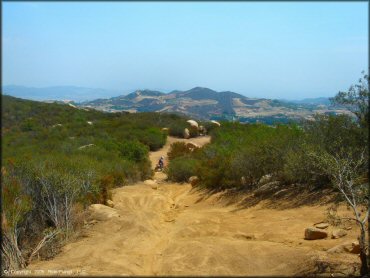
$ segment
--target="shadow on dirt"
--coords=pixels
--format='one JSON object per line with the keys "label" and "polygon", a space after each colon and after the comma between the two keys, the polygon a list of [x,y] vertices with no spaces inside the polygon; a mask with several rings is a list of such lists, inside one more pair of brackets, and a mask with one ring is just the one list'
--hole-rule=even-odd
{"label": "shadow on dirt", "polygon": [[255,189],[240,188],[226,189],[225,190],[209,189],[198,187],[193,188],[192,191],[200,194],[200,198],[195,202],[198,203],[204,201],[212,197],[214,199],[222,203],[226,206],[236,205],[237,208],[232,211],[236,211],[246,209],[255,206],[261,202],[263,202],[263,207],[273,209],[291,209],[307,205],[311,206],[322,205],[327,205],[333,203],[337,203],[341,201],[340,196],[333,188],[317,188],[299,184],[292,184],[290,185],[283,185],[277,190],[263,194],[254,194]]}

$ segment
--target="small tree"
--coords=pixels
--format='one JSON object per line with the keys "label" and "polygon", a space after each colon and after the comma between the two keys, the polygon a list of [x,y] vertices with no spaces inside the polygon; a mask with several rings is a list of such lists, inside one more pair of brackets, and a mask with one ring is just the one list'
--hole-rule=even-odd
{"label": "small tree", "polygon": [[350,86],[349,90],[346,92],[339,92],[335,97],[330,99],[333,104],[339,104],[345,106],[352,112],[356,115],[361,126],[368,127],[369,119],[369,76],[362,72],[363,77],[359,79],[358,84]]}
{"label": "small tree", "polygon": [[[320,168],[329,175],[332,183],[340,192],[345,199],[348,205],[352,208],[355,218],[349,218],[356,221],[360,228],[359,245],[360,245],[361,275],[367,274],[369,269],[367,264],[366,245],[366,224],[370,209],[367,205],[366,199],[368,195],[367,178],[366,173],[367,165],[366,148],[358,155],[351,151],[342,149],[341,151],[333,155],[326,152],[316,153],[312,152],[310,155]],[[361,208],[367,208],[365,215],[361,214]]]}
{"label": "small tree", "polygon": [[[364,137],[364,144],[368,146],[368,138],[369,130],[368,132],[370,118],[369,109],[369,101],[370,97],[369,88],[370,79],[368,74],[363,71],[362,73],[363,77],[361,77],[356,85],[352,85],[347,92],[339,92],[335,97],[330,99],[333,104],[338,104],[343,105],[350,109],[356,116],[360,125],[361,125]],[[370,235],[370,213],[368,219],[368,234]],[[370,269],[370,253],[369,251],[368,262],[368,269]],[[370,207],[370,198],[368,198],[368,207]],[[368,245],[370,246],[370,236],[369,237]]]}

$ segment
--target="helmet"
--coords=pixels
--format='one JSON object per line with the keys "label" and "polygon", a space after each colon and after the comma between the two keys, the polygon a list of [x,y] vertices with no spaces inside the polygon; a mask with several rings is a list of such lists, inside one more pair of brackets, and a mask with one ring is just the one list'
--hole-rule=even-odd
{"label": "helmet", "polygon": [[161,155],[161,159],[164,159],[163,155],[162,157]]}

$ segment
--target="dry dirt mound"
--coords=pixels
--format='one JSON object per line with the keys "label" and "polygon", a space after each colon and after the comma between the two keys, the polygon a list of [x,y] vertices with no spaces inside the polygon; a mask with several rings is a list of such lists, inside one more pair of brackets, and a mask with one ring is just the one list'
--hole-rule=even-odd
{"label": "dry dirt mound", "polygon": [[[75,274],[104,275],[267,275],[295,275],[320,271],[318,261],[352,262],[358,260],[357,255],[351,254],[329,254],[325,251],[356,236],[353,228],[344,239],[311,241],[304,240],[304,229],[325,218],[325,207],[321,206],[312,207],[304,206],[298,208],[281,210],[265,208],[262,203],[246,209],[237,209],[237,205],[226,205],[214,195],[205,198],[203,193],[192,188],[190,184],[177,184],[164,182],[164,173],[158,173],[155,177],[159,184],[154,190],[150,182],[114,189],[113,194],[114,209],[99,207],[98,212],[109,216],[99,220],[96,224],[84,229],[83,237],[65,246],[61,254],[50,261],[35,262],[28,267],[32,270],[49,269],[68,270]],[[168,152],[169,143],[161,151],[152,153],[151,158],[155,163],[160,156]],[[200,145],[208,142],[209,138],[204,137],[197,140],[190,140]],[[177,139],[170,138],[169,144]]]}

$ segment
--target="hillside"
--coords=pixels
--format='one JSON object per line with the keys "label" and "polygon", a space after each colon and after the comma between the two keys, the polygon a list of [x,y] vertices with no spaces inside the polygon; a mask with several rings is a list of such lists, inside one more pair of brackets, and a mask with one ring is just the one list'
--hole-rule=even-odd
{"label": "hillside", "polygon": [[[163,127],[170,127],[169,132],[182,131],[187,118],[172,114],[148,112],[142,113],[109,113],[66,104],[38,102],[3,96],[2,158],[3,230],[4,269],[21,269],[27,275],[54,275],[53,270],[58,269],[64,274],[147,275],[304,275],[355,274],[359,272],[358,243],[354,241],[359,230],[355,223],[340,218],[352,215],[338,200],[338,195],[332,188],[332,178],[323,166],[317,167],[316,155],[325,152],[329,155],[337,155],[345,148],[344,154],[358,152],[367,147],[367,133],[348,117],[342,116],[319,117],[300,126],[294,124],[273,126],[222,122],[209,130],[210,136],[202,136],[186,139],[169,136]],[[320,222],[328,222],[315,239],[306,233]],[[367,180],[365,175],[368,164],[364,161],[359,164],[356,180]],[[161,155],[165,157],[165,172],[154,172],[153,168]],[[208,98],[233,98],[233,93],[219,94],[208,90]],[[160,92],[147,92],[143,94],[154,98],[163,96]],[[137,92],[131,98],[136,100],[144,95]]]}
{"label": "hillside", "polygon": [[254,122],[259,121],[267,123],[278,122],[286,122],[290,120],[309,119],[316,113],[325,114],[338,114],[349,113],[345,109],[338,107],[332,107],[327,99],[309,99],[301,101],[284,101],[259,98],[249,98],[231,91],[217,92],[208,88],[196,87],[186,91],[174,91],[167,94],[158,91],[142,90],[138,90],[129,94],[107,99],[100,99],[79,103],[84,107],[91,107],[99,110],[112,112],[117,111],[144,112],[144,111],[159,112],[173,112],[183,114],[202,119],[213,119],[217,120],[224,119],[228,120],[237,119],[242,122]]}
{"label": "hillside", "polygon": [[[46,258],[52,257],[66,240],[73,235],[86,208],[91,204],[106,204],[111,195],[110,190],[115,187],[129,184],[150,178],[152,174],[149,152],[159,149],[166,143],[168,131],[162,130],[163,126],[171,129],[170,133],[176,132],[176,127],[182,133],[187,119],[177,115],[153,113],[130,114],[126,112],[110,113],[93,110],[80,109],[70,104],[46,103],[21,99],[2,95],[2,106],[2,200],[3,210],[2,219],[3,243],[2,247],[6,254],[6,259],[2,260],[3,269],[9,268],[16,269],[23,268],[30,253],[45,236],[55,239],[41,253],[41,257]],[[51,230],[58,232],[58,237],[54,238],[54,234]],[[18,255],[14,255],[12,250],[17,250]]]}
{"label": "hillside", "polygon": [[[184,128],[188,126],[186,122],[189,118],[178,115],[165,112],[161,113],[145,112],[140,114],[123,111],[115,113],[110,113],[80,106],[68,102],[56,101],[51,103],[27,100],[6,95],[2,95],[2,121],[2,133],[7,132],[10,130],[39,132],[43,129],[48,129],[54,125],[58,125],[71,127],[76,132],[83,134],[86,129],[97,131],[96,127],[106,128],[115,127],[121,125],[121,129],[111,130],[115,132],[124,132],[128,138],[132,138],[132,134],[140,130],[147,128],[161,128],[166,127],[170,129],[170,135],[177,136],[182,136]],[[87,122],[91,122],[95,128],[90,128]],[[69,134],[73,137],[73,132],[69,130]],[[142,140],[141,135],[138,140]],[[206,126],[206,122],[202,123]]]}

